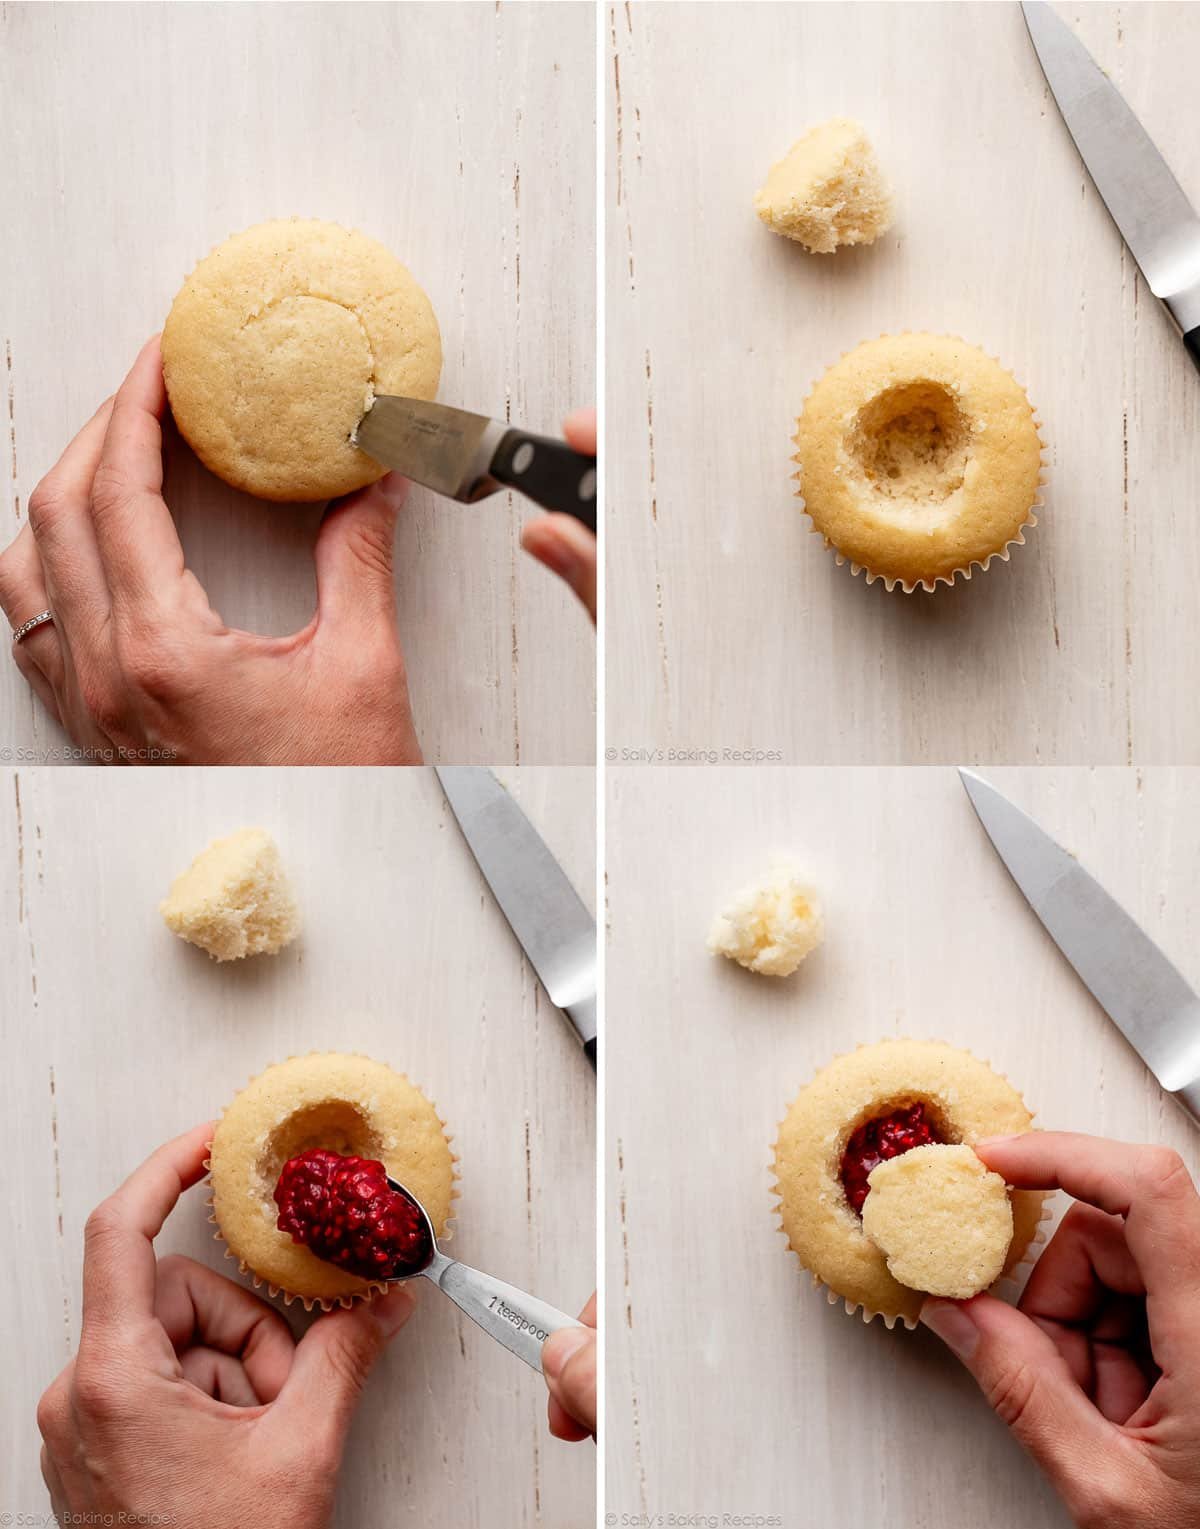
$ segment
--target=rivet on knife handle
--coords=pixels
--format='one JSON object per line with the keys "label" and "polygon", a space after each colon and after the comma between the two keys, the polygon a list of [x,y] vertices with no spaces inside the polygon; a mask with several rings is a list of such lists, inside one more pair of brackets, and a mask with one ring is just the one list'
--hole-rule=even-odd
{"label": "rivet on knife handle", "polygon": [[490,474],[495,480],[527,496],[546,509],[571,514],[595,532],[596,526],[596,458],[575,451],[564,442],[511,429],[503,436],[491,461]]}

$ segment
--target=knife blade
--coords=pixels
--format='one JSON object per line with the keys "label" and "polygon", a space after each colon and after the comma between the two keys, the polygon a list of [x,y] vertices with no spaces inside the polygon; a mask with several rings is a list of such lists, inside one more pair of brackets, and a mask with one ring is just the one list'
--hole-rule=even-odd
{"label": "knife blade", "polygon": [[1096,188],[1152,291],[1163,303],[1182,334],[1193,361],[1200,369],[1200,219],[1154,144],[1128,105],[1076,36],[1044,0],[1023,0],[1022,8],[1029,33],[1050,90]]}
{"label": "knife blade", "polygon": [[1062,954],[1165,1090],[1172,1094],[1200,1121],[1200,999],[1166,955],[1072,855],[1055,842],[1035,821],[974,772],[960,768],[960,777],[982,826],[1012,878]]}
{"label": "knife blade", "polygon": [[506,487],[516,489],[545,508],[571,515],[596,530],[596,457],[575,452],[566,442],[532,434],[490,418],[430,401],[378,394],[351,437],[352,443],[379,462],[439,494],[464,503],[474,503]]}
{"label": "knife blade", "polygon": [[443,766],[435,769],[442,789],[483,876],[550,999],[571,1022],[593,1067],[596,1063],[597,1031],[596,1014],[597,958],[595,922],[550,851],[509,792],[488,768],[467,766]]}

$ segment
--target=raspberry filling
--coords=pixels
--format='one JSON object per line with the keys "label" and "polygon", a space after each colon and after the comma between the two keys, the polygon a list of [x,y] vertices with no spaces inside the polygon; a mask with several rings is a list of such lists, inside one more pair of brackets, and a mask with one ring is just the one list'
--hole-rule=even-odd
{"label": "raspberry filling", "polygon": [[290,1159],[283,1167],[273,1195],[279,1209],[278,1228],[322,1259],[364,1279],[387,1279],[419,1271],[427,1264],[433,1250],[425,1218],[414,1200],[389,1188],[385,1166],[380,1162],[315,1148]]}
{"label": "raspberry filling", "polygon": [[870,1188],[868,1178],[873,1169],[882,1162],[921,1146],[937,1142],[939,1138],[927,1116],[925,1103],[919,1102],[866,1122],[851,1135],[843,1155],[840,1173],[842,1184],[851,1207],[860,1216]]}

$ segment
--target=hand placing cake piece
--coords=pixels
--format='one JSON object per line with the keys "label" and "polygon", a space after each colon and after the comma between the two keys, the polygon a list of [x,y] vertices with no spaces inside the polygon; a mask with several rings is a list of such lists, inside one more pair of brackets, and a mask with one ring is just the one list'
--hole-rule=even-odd
{"label": "hand placing cake piece", "polygon": [[[1011,1194],[980,1162],[977,1170],[966,1166],[974,1143],[990,1136],[1030,1131],[1033,1117],[1011,1083],[973,1055],[940,1042],[893,1038],[862,1047],[829,1063],[798,1093],[781,1124],[775,1149],[775,1172],[781,1225],[790,1247],[833,1301],[843,1299],[847,1312],[915,1328],[927,1291],[935,1286],[960,1288],[1013,1271],[1033,1245],[1043,1213],[1043,1194],[1022,1188]],[[978,1230],[954,1229],[955,1207],[978,1218]],[[869,1222],[866,1210],[881,1183],[885,1205]],[[896,1174],[912,1155],[919,1166]],[[927,1234],[933,1240],[923,1253],[918,1244]]]}
{"label": "hand placing cake piece", "polygon": [[1013,1197],[1060,1188],[1075,1199],[1032,1270],[1016,1308],[986,1292],[966,1301],[926,1299],[919,1318],[961,1359],[1000,1418],[1038,1462],[1080,1529],[1161,1529],[1195,1525],[1200,1490],[1200,1327],[1197,1322],[1200,1260],[1200,1196],[1182,1157],[1164,1146],[1131,1144],[1071,1133],[1031,1132],[980,1142],[976,1150],[989,1170],[1016,1188]]}

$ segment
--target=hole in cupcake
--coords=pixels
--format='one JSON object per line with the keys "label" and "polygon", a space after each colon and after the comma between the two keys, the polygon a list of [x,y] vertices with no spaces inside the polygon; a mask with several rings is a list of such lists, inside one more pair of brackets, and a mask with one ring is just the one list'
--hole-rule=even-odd
{"label": "hole in cupcake", "polygon": [[348,1101],[328,1100],[299,1110],[285,1118],[270,1135],[257,1165],[265,1200],[269,1205],[283,1166],[291,1159],[313,1149],[323,1149],[343,1155],[351,1155],[367,1159],[382,1159],[382,1142],[362,1112]]}
{"label": "hole in cupcake", "polygon": [[950,1145],[952,1140],[936,1107],[929,1100],[917,1099],[888,1105],[858,1126],[851,1134],[842,1153],[840,1168],[841,1183],[850,1207],[859,1217],[869,1192],[869,1174],[882,1162],[924,1145],[933,1143]]}
{"label": "hole in cupcake", "polygon": [[290,1159],[282,1169],[273,1197],[279,1210],[277,1228],[322,1259],[364,1279],[388,1279],[415,1274],[428,1265],[435,1248],[422,1208],[409,1194],[392,1189],[382,1162],[314,1147]]}
{"label": "hole in cupcake", "polygon": [[940,383],[925,380],[897,385],[879,394],[859,412],[849,443],[850,454],[876,495],[912,507],[940,506],[962,487],[971,444],[970,424],[952,393]]}

